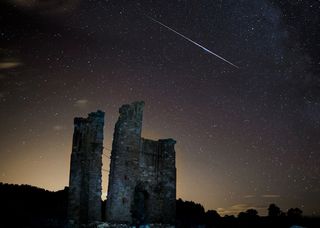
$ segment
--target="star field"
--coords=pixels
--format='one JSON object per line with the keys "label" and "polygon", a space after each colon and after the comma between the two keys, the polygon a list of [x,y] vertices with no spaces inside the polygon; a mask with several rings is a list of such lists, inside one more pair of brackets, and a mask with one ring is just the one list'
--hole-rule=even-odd
{"label": "star field", "polygon": [[[199,1],[125,1],[80,0],[54,1],[36,1],[14,0],[0,2],[0,181],[4,182],[34,185],[52,190],[61,189],[68,184],[73,125],[73,118],[100,109],[106,112],[105,147],[111,148],[113,130],[118,114],[118,108],[123,104],[138,100],[146,101],[142,135],[149,138],[174,138],[177,142],[177,196],[187,200],[192,200],[203,204],[206,209],[215,209],[222,214],[236,214],[254,206],[263,215],[270,203],[276,203],[283,210],[293,207],[299,207],[308,215],[320,215],[320,80],[320,31],[320,1],[229,0]],[[151,16],[234,63],[241,68],[236,69],[148,19],[146,15]],[[105,149],[103,187],[106,193],[109,150]]]}

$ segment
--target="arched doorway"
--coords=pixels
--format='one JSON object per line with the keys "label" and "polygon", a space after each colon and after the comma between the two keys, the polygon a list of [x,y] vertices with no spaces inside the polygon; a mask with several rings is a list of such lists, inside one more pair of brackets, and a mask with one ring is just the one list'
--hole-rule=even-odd
{"label": "arched doorway", "polygon": [[132,208],[132,220],[135,225],[140,225],[147,224],[148,222],[148,211],[149,197],[149,193],[143,188],[142,184],[138,184],[135,188],[134,194],[134,198]]}

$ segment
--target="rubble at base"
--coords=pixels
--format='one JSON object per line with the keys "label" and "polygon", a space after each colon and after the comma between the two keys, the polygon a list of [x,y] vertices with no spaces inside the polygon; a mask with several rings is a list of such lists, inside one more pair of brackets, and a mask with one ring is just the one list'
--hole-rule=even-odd
{"label": "rubble at base", "polygon": [[83,227],[84,228],[175,228],[175,226],[174,225],[164,224],[149,224],[145,225],[135,226],[124,224],[119,224],[103,223],[95,222],[97,223],[92,223],[88,225]]}

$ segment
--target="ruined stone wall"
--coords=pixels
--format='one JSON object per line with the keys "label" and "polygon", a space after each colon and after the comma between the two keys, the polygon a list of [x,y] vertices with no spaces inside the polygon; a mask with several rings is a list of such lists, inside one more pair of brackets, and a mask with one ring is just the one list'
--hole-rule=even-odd
{"label": "ruined stone wall", "polygon": [[74,129],[72,151],[70,169],[69,190],[68,213],[68,219],[71,226],[73,223],[75,228],[80,224],[85,224],[94,221],[101,221],[101,179],[102,177],[101,172],[102,164],[103,142],[104,112],[98,111],[89,114],[87,118],[74,118]]}
{"label": "ruined stone wall", "polygon": [[168,223],[173,224],[175,220],[176,180],[175,155],[174,145],[175,141],[171,139],[160,140],[156,141],[142,138],[141,137],[143,106],[144,102],[136,102],[130,105],[125,105],[121,107],[119,111],[120,115],[115,127],[111,157],[106,212],[106,217],[109,222],[120,223],[133,223],[137,222],[154,223]]}
{"label": "ruined stone wall", "polygon": [[175,156],[174,146],[176,142],[172,139],[164,139],[156,141],[148,139],[142,139],[142,147],[140,152],[139,169],[140,167],[139,179],[143,184],[149,195],[148,204],[148,217],[150,222],[157,223],[173,224],[175,221],[175,215],[176,207],[175,209],[176,195],[176,179]]}
{"label": "ruined stone wall", "polygon": [[126,222],[131,221],[131,206],[133,197],[132,196],[139,173],[139,161],[140,139],[142,127],[142,119],[144,102],[136,102],[130,105],[123,105],[119,110],[119,118],[116,124],[114,134],[111,155],[111,159],[109,177],[109,181],[106,210],[106,218],[111,222]]}
{"label": "ruined stone wall", "polygon": [[176,156],[174,148],[176,141],[172,139],[163,139],[158,141],[161,149],[162,158],[161,163],[161,171],[162,195],[161,199],[162,211],[161,218],[163,223],[170,224],[174,224],[176,215],[176,173],[175,158]]}

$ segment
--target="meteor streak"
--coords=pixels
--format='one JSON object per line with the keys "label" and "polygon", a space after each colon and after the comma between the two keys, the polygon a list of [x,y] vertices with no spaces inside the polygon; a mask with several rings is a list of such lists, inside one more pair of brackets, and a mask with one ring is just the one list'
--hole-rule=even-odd
{"label": "meteor streak", "polygon": [[164,27],[178,35],[182,37],[188,41],[194,44],[202,49],[207,52],[222,60],[227,63],[233,66],[234,67],[239,69],[239,67],[222,57],[206,48],[198,43],[194,41],[180,33],[169,27],[153,18],[149,16],[147,16],[149,19],[158,24],[159,24]]}

